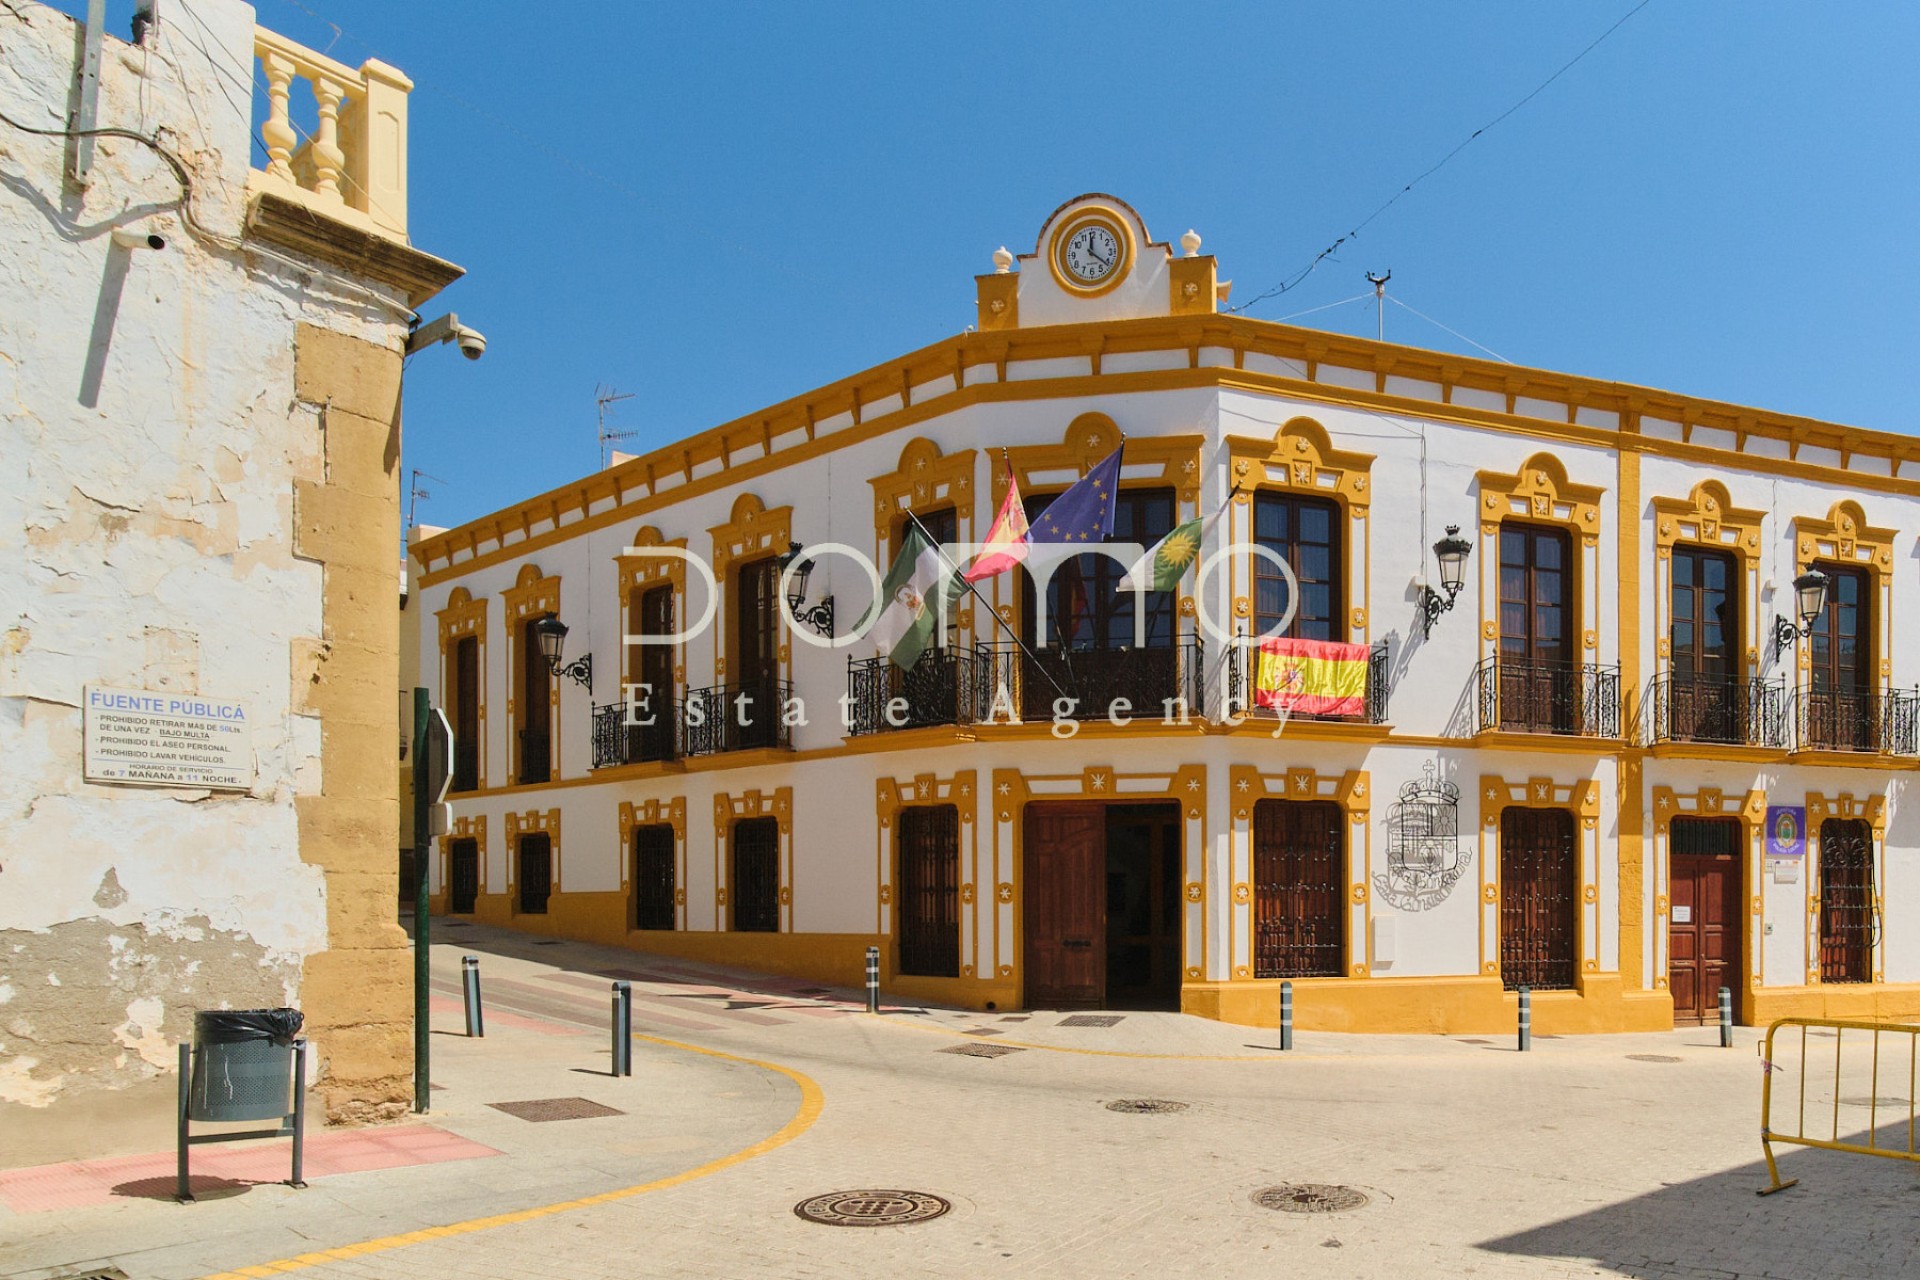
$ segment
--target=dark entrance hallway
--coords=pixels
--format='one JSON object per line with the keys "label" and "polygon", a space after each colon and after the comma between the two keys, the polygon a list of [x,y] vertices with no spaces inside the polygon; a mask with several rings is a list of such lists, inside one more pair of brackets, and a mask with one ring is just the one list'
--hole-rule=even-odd
{"label": "dark entrance hallway", "polygon": [[1040,802],[1027,805],[1024,820],[1024,930],[1025,1003],[1028,1007],[1178,1009],[1181,969],[1181,815],[1178,803],[1110,804],[1095,802]]}

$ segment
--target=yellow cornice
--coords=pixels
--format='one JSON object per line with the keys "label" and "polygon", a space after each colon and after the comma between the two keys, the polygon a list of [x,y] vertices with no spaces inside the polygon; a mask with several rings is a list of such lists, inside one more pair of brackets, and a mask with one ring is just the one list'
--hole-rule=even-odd
{"label": "yellow cornice", "polygon": [[[1920,482],[1797,460],[1806,447],[1885,458],[1894,471],[1902,461],[1920,461],[1920,440],[1625,384],[1529,369],[1233,316],[1203,315],[1122,320],[957,335],[422,540],[413,547],[427,585],[445,575],[457,550],[470,552],[462,571],[742,481],[971,404],[1150,390],[1233,388],[1492,428],[1546,440],[1563,440],[1889,492],[1920,495]],[[1102,355],[1157,350],[1185,352],[1187,368],[1125,373],[1096,373]],[[1009,362],[1060,358],[1087,359],[1088,374],[1008,383],[1003,379]],[[1784,442],[1786,460],[1693,441],[1696,430]],[[1375,390],[1359,390],[1314,380],[1323,365],[1373,372]],[[1524,398],[1564,404],[1567,421],[1547,421],[1514,411]],[[1296,362],[1301,376],[1282,376],[1245,368],[1249,354]],[[1392,394],[1386,390],[1390,378],[1437,384],[1440,400]],[[1677,423],[1682,439],[1672,440],[1639,432],[1644,417]],[[1454,402],[1461,389],[1500,396],[1504,411]],[[1618,428],[1576,422],[1582,408],[1620,415]],[[1204,347],[1230,352],[1232,365],[1201,365]],[[966,384],[967,370],[993,365],[997,381]],[[847,413],[851,424],[821,437],[818,423]],[[901,406],[872,417],[864,407],[897,396]],[[694,480],[694,470],[716,463],[721,470]],[[683,480],[671,489],[657,487],[669,475]],[[558,526],[561,517],[578,512],[583,517]],[[534,534],[535,521],[558,527]],[[610,501],[614,509],[586,513]]]}

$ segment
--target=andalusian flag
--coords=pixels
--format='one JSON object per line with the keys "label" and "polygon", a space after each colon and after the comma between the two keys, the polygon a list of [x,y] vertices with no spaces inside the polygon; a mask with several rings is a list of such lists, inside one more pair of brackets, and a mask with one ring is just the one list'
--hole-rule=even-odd
{"label": "andalusian flag", "polygon": [[1029,549],[1026,537],[1029,528],[1016,478],[1010,475],[1008,491],[987,539],[988,546],[964,573],[964,580],[970,583],[999,574],[1024,560]]}
{"label": "andalusian flag", "polygon": [[962,585],[937,546],[926,539],[916,522],[906,528],[900,551],[883,581],[880,594],[862,624],[871,619],[871,635],[878,653],[886,655],[897,666],[911,669],[933,641]]}
{"label": "andalusian flag", "polygon": [[1189,566],[1194,564],[1204,543],[1225,510],[1224,506],[1204,519],[1197,517],[1176,527],[1151,548],[1129,570],[1117,587],[1124,591],[1169,591],[1174,589]]}
{"label": "andalusian flag", "polygon": [[1364,716],[1369,653],[1368,645],[1276,638],[1261,643],[1254,687],[1254,705],[1310,715]]}

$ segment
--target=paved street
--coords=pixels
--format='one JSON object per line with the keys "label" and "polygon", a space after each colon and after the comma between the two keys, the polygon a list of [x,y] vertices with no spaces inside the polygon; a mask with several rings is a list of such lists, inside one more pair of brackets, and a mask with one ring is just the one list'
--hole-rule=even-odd
{"label": "paved street", "polygon": [[[236,1175],[206,1182],[196,1204],[172,1204],[167,1179],[135,1179],[78,1207],[35,1207],[31,1185],[1,1183],[0,1276],[35,1278],[112,1264],[138,1280],[297,1271],[313,1277],[917,1276],[1414,1275],[1834,1278],[1920,1275],[1920,1176],[1900,1162],[1787,1148],[1782,1169],[1802,1185],[1770,1198],[1756,1137],[1760,1072],[1752,1030],[1723,1051],[1712,1028],[1657,1035],[1543,1039],[1521,1056],[1506,1039],[1299,1035],[1293,1054],[1275,1052],[1275,1035],[1167,1014],[1127,1013],[1111,1025],[1065,1025],[1061,1013],[1004,1016],[892,1007],[874,1019],[847,993],[471,927],[438,933],[434,1103],[418,1157],[341,1149],[341,1172],[316,1171],[306,1191]],[[814,1195],[850,1189],[913,1190],[945,1198],[952,1211],[916,1225],[845,1229],[802,1221],[793,1206]],[[613,976],[635,982],[634,1077],[608,1077],[607,992]],[[1258,1206],[1254,1193],[1283,1184],[1328,1184],[1361,1192],[1364,1205],[1321,1215]],[[460,1036],[459,956],[481,955],[490,1015],[485,1040]],[[533,1123],[487,1104],[581,1097],[623,1114]],[[1867,1111],[1843,1084],[1841,1131],[1866,1127]],[[1906,1098],[1905,1061],[1897,1083],[1862,1081],[1858,1092]],[[102,1154],[166,1148],[143,1129]],[[1181,1102],[1178,1110],[1111,1111],[1120,1100]]]}

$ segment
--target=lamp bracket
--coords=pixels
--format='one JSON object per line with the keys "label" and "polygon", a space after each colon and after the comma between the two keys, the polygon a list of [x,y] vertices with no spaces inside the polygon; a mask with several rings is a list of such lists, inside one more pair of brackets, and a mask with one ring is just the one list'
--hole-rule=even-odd
{"label": "lamp bracket", "polygon": [[568,664],[555,666],[556,674],[570,678],[583,687],[591,694],[593,686],[593,656],[589,653]]}
{"label": "lamp bracket", "polygon": [[1422,636],[1423,640],[1430,638],[1431,629],[1439,616],[1453,607],[1459,592],[1459,587],[1447,588],[1444,595],[1430,586],[1422,585],[1418,606],[1421,614]]}

